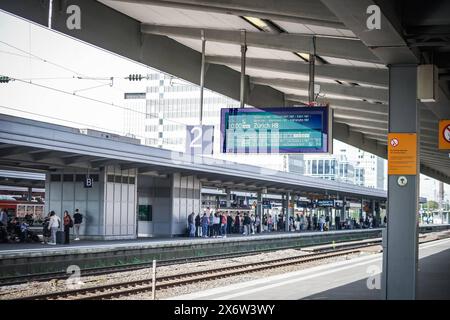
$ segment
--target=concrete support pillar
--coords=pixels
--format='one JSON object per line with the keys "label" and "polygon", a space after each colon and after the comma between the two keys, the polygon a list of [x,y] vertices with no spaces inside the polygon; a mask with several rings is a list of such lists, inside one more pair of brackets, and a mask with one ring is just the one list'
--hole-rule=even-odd
{"label": "concrete support pillar", "polygon": [[377,201],[373,200],[371,202],[371,207],[372,207],[371,211],[373,220],[373,227],[377,227],[378,225],[378,221],[376,216],[375,207],[376,202]]}
{"label": "concrete support pillar", "polygon": [[361,205],[360,209],[359,218],[360,219],[364,217],[363,214],[364,203],[364,199],[361,199]]}
{"label": "concrete support pillar", "polygon": [[341,221],[344,221],[346,217],[346,197],[344,197],[343,200],[343,204],[340,214]]}
{"label": "concrete support pillar", "polygon": [[[385,299],[415,299],[416,293],[418,258],[418,239],[417,235],[418,223],[417,219],[418,203],[419,178],[418,174],[420,165],[419,148],[419,139],[417,139],[417,160],[416,175],[404,175],[407,179],[407,184],[403,186],[398,185],[398,175],[388,175],[388,209],[387,232],[385,241],[386,247],[383,253],[383,291]],[[419,108],[417,102],[417,65],[391,65],[389,69],[389,133],[419,133]]]}
{"label": "concrete support pillar", "polygon": [[27,196],[27,201],[30,202],[32,201],[32,187],[28,187]]}
{"label": "concrete support pillar", "polygon": [[231,192],[230,188],[226,188],[226,207],[229,208],[231,207]]}
{"label": "concrete support pillar", "polygon": [[220,207],[220,196],[218,195],[216,195],[216,209],[219,209]]}

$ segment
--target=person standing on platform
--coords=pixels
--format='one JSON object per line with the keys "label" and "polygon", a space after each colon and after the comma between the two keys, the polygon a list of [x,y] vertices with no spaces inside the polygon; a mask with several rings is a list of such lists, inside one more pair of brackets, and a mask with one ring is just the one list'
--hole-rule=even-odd
{"label": "person standing on platform", "polygon": [[58,229],[60,228],[61,222],[60,218],[56,215],[54,211],[51,211],[50,216],[50,221],[48,227],[49,230],[51,230],[51,239],[52,241],[48,243],[50,244],[53,245],[56,245],[56,234]]}
{"label": "person standing on platform", "polygon": [[83,216],[79,211],[79,209],[76,209],[75,212],[74,217],[73,215],[74,221],[74,227],[75,239],[73,239],[77,241],[81,239],[79,239],[79,234],[80,226],[82,222],[83,218]]}
{"label": "person standing on platform", "polygon": [[245,235],[249,235],[250,234],[250,230],[251,218],[250,218],[248,213],[245,213],[244,217],[244,221],[243,226],[244,224],[244,230],[243,234]]}
{"label": "person standing on platform", "polygon": [[256,233],[261,233],[261,222],[260,217],[258,214],[255,219],[255,225]]}
{"label": "person standing on platform", "polygon": [[208,233],[209,237],[213,237],[214,233],[214,229],[213,231],[214,225],[214,216],[212,210],[209,214],[208,220],[209,219],[208,229]]}
{"label": "person standing on platform", "polygon": [[74,227],[73,226],[73,221],[70,215],[66,209],[64,212],[64,216],[63,220],[64,224],[64,229],[65,239],[64,244],[69,244],[70,242],[70,228]]}
{"label": "person standing on platform", "polygon": [[233,223],[233,218],[231,213],[230,212],[227,216],[227,234],[231,234],[232,233]]}
{"label": "person standing on platform", "polygon": [[251,214],[250,221],[250,228],[249,233],[253,234],[251,235],[255,234],[255,224],[256,220],[253,214]]}
{"label": "person standing on platform", "polygon": [[340,216],[337,214],[336,213],[335,220],[335,228],[336,230],[340,230],[341,229],[340,222]]}
{"label": "person standing on platform", "polygon": [[235,216],[234,223],[234,233],[241,233],[239,232],[240,230],[240,222],[241,224],[239,213],[238,211]]}
{"label": "person standing on platform", "polygon": [[267,221],[268,227],[268,232],[272,232],[274,227],[274,221],[272,217],[273,216],[269,214]]}
{"label": "person standing on platform", "polygon": [[227,224],[228,220],[227,213],[225,212],[220,216],[221,220],[221,236],[224,238],[226,238],[227,234]]}
{"label": "person standing on platform", "polygon": [[216,212],[213,217],[213,234],[214,238],[217,238],[219,236],[220,232],[220,217],[218,212]]}
{"label": "person standing on platform", "polygon": [[208,232],[209,218],[206,212],[205,212],[201,220],[202,228],[202,237],[206,238],[207,236],[208,238]]}
{"label": "person standing on platform", "polygon": [[51,236],[51,232],[49,229],[50,218],[50,213],[48,213],[48,215],[44,218],[43,225],[43,244],[48,244],[48,240],[49,240]]}
{"label": "person standing on platform", "polygon": [[196,234],[197,237],[202,237],[202,233],[201,220],[200,214],[199,212],[195,218]]}
{"label": "person standing on platform", "polygon": [[189,237],[195,237],[195,230],[194,217],[195,215],[193,211],[188,217],[189,234]]}
{"label": "person standing on platform", "polygon": [[320,230],[322,233],[324,230],[324,228],[325,220],[323,215],[322,214],[319,220]]}
{"label": "person standing on platform", "polygon": [[316,231],[318,226],[318,219],[316,214],[314,214],[312,221],[313,219],[313,231]]}
{"label": "person standing on platform", "polygon": [[2,240],[5,242],[7,242],[7,233],[8,217],[7,213],[4,209],[0,209],[0,233],[2,236]]}

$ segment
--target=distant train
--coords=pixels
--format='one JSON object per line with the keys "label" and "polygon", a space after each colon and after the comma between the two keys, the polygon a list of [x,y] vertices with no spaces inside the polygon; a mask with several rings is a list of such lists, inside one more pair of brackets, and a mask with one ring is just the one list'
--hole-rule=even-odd
{"label": "distant train", "polygon": [[19,200],[12,196],[0,195],[0,209],[4,209],[8,214],[10,218],[16,217],[19,218],[27,218],[27,220],[39,223],[43,220],[44,216],[45,204],[35,201],[28,202],[30,201]]}

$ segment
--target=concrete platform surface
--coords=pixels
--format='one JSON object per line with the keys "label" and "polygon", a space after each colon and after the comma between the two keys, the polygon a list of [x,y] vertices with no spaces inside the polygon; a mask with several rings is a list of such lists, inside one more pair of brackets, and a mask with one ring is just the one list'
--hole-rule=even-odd
{"label": "concrete platform surface", "polygon": [[[381,291],[377,285],[380,278],[382,254],[374,254],[343,261],[337,262],[285,274],[277,275],[256,280],[235,284],[229,286],[207,290],[171,298],[171,300],[231,300],[235,299],[242,300],[265,300],[330,299],[355,300],[376,300],[381,299]],[[420,252],[417,299],[450,299],[450,238],[420,245]]]}
{"label": "concrete platform surface", "polygon": [[140,249],[181,245],[200,244],[219,243],[217,242],[229,243],[238,241],[241,242],[259,240],[282,239],[288,238],[309,237],[320,235],[338,235],[365,233],[370,232],[375,234],[382,229],[356,229],[354,230],[345,230],[321,232],[291,232],[287,233],[281,232],[277,232],[258,234],[247,236],[232,234],[224,238],[151,238],[147,238],[128,240],[100,240],[96,241],[90,240],[71,241],[69,245],[47,245],[39,243],[4,243],[0,244],[0,258],[16,256],[30,256],[42,254],[62,254],[94,252],[100,252],[127,248],[128,249]]}

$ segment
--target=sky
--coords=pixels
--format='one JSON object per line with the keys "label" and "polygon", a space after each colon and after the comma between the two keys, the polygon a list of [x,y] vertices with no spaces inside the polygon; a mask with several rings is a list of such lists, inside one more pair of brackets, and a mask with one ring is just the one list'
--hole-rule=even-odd
{"label": "sky", "polygon": [[[135,82],[124,79],[130,74],[140,74],[145,75],[154,69],[114,54],[46,28],[13,16],[0,10],[0,75],[5,75],[19,80],[5,84],[0,82],[0,113],[23,117],[78,128],[89,128],[121,134],[125,134],[123,124],[124,101],[123,96],[125,92],[142,92],[145,88],[145,81]],[[421,188],[421,195],[431,199],[436,196],[431,187]],[[447,200],[450,196],[450,187],[446,185]],[[426,179],[425,185],[435,185]],[[111,84],[111,77],[115,78]],[[426,177],[422,176],[424,182]]]}

